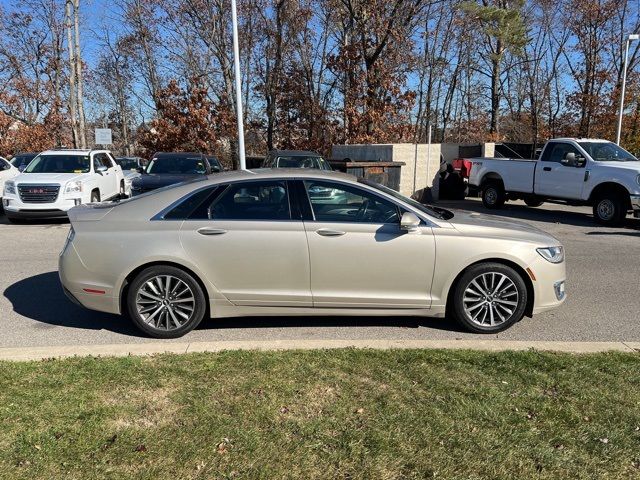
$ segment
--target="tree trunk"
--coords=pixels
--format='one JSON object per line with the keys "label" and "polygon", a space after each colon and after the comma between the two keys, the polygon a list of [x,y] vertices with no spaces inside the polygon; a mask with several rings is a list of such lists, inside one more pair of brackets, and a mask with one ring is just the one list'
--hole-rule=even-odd
{"label": "tree trunk", "polygon": [[492,58],[491,87],[491,117],[489,133],[495,136],[497,136],[499,132],[499,127],[498,122],[499,118],[500,98],[500,86],[501,64],[503,49],[502,41],[498,39],[496,47],[496,51]]}
{"label": "tree trunk", "polygon": [[71,11],[73,6],[72,0],[66,0],[65,7],[65,25],[67,32],[67,43],[69,58],[69,109],[73,143],[73,148],[79,148],[79,141],[77,117],[76,82],[76,68],[75,51],[73,39]]}

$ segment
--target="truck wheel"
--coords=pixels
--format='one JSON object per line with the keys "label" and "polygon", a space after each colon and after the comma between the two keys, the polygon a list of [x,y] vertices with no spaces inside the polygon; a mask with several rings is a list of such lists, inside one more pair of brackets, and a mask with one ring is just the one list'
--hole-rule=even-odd
{"label": "truck wheel", "polygon": [[465,272],[458,282],[454,291],[451,306],[454,319],[468,330],[477,333],[496,333],[506,329],[515,323],[521,320],[525,313],[527,302],[527,289],[523,278],[512,268],[502,264],[488,262],[474,265]]}
{"label": "truck wheel", "polygon": [[620,195],[614,192],[610,193],[605,193],[597,197],[593,205],[593,214],[597,222],[603,225],[610,226],[620,225],[626,216],[627,211],[624,198]]}
{"label": "truck wheel", "polygon": [[531,198],[529,199],[525,199],[524,201],[527,206],[532,207],[540,207],[545,202],[535,199]]}
{"label": "truck wheel", "polygon": [[506,199],[506,194],[503,187],[499,183],[495,182],[491,182],[484,185],[482,192],[482,201],[484,206],[489,209],[498,209],[503,207],[505,203]]}

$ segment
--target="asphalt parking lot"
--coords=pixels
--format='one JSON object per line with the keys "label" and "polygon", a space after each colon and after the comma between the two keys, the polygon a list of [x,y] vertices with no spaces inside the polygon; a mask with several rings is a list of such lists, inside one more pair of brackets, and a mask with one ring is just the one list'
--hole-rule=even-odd
{"label": "asphalt parking lot", "polygon": [[[556,236],[566,246],[568,274],[567,285],[568,299],[561,308],[523,321],[503,333],[490,337],[508,340],[581,341],[640,341],[640,220],[629,218],[623,228],[603,228],[595,223],[587,207],[571,207],[549,204],[533,209],[514,201],[497,215],[526,221]],[[61,290],[57,275],[57,258],[68,231],[68,222],[10,225],[0,211],[0,347],[84,345],[147,342],[152,340],[142,336],[125,318],[84,310],[68,301]],[[353,340],[360,339],[469,339],[482,336],[465,333],[454,323],[445,319],[415,318],[349,318],[339,317],[313,318],[298,317],[294,318],[252,318],[221,320],[206,320],[183,340],[204,341],[323,339]],[[461,202],[440,202],[441,206],[467,209],[486,213],[479,201],[474,199]]]}

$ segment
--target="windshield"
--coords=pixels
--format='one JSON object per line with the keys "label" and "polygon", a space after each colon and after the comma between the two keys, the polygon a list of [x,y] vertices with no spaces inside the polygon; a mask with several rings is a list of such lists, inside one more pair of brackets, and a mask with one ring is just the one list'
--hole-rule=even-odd
{"label": "windshield", "polygon": [[579,142],[579,144],[589,155],[594,161],[615,161],[619,162],[632,161],[637,161],[638,159],[624,149],[611,142]]}
{"label": "windshield", "polygon": [[206,174],[206,169],[204,160],[198,157],[167,157],[165,158],[153,158],[147,167],[146,173],[153,174]]}
{"label": "windshield", "polygon": [[451,219],[455,215],[451,211],[441,208],[431,207],[420,203],[410,198],[405,196],[394,190],[385,186],[363,178],[358,178],[358,182],[379,190],[401,201],[410,205],[420,211],[434,217],[445,220]]}
{"label": "windshield", "polygon": [[90,171],[90,163],[88,155],[38,155],[27,167],[24,171],[26,173],[86,173]]}
{"label": "windshield", "polygon": [[123,170],[133,170],[137,169],[139,165],[137,159],[133,158],[116,158],[116,162],[121,166]]}
{"label": "windshield", "polygon": [[278,168],[306,168],[326,170],[331,170],[330,166],[322,157],[312,156],[279,156],[276,164]]}

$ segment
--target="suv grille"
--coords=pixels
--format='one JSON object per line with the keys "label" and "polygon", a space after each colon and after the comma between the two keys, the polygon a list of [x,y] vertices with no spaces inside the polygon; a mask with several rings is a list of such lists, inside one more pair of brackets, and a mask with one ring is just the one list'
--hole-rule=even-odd
{"label": "suv grille", "polygon": [[19,196],[24,203],[52,203],[57,200],[60,188],[60,185],[34,185],[24,184],[22,185],[18,185]]}

